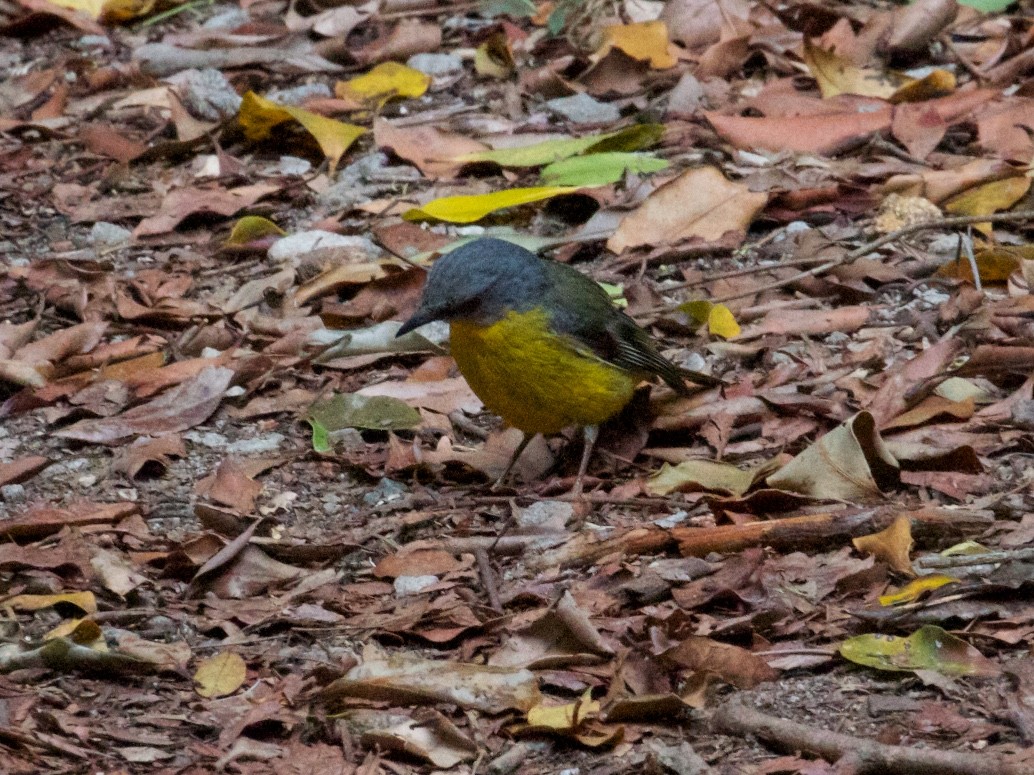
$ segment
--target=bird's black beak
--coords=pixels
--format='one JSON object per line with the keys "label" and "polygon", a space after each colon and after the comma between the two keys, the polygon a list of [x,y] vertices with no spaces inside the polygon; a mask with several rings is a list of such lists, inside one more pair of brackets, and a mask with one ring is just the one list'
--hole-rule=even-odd
{"label": "bird's black beak", "polygon": [[421,326],[438,319],[433,313],[421,307],[416,312],[411,318],[404,322],[396,334],[396,338],[401,336]]}

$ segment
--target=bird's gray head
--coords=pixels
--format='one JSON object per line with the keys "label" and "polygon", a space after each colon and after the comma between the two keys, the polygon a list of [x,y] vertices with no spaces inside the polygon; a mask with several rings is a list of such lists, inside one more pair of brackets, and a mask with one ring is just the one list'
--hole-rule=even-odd
{"label": "bird's gray head", "polygon": [[432,321],[466,319],[487,322],[495,321],[511,309],[521,311],[528,308],[528,298],[537,298],[545,281],[542,260],[529,251],[510,242],[493,238],[481,238],[460,247],[438,259],[428,274],[420,305],[415,314],[397,331],[399,336]]}

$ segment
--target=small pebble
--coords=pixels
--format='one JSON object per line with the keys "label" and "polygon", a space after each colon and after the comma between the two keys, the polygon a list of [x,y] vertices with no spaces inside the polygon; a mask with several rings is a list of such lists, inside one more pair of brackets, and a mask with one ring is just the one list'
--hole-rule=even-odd
{"label": "small pebble", "polygon": [[8,484],[0,487],[0,499],[7,502],[22,501],[25,497],[25,488],[20,484]]}
{"label": "small pebble", "polygon": [[573,96],[553,99],[545,103],[546,107],[563,118],[575,124],[603,124],[615,121],[620,118],[620,112],[617,107],[609,103],[604,103],[585,93],[580,93]]}
{"label": "small pebble", "polygon": [[433,77],[454,73],[463,69],[463,62],[458,56],[448,53],[419,53],[409,58],[406,64],[411,68]]}
{"label": "small pebble", "polygon": [[397,596],[402,596],[418,594],[433,586],[438,583],[439,579],[433,575],[422,575],[420,576],[401,576],[396,578],[393,586]]}

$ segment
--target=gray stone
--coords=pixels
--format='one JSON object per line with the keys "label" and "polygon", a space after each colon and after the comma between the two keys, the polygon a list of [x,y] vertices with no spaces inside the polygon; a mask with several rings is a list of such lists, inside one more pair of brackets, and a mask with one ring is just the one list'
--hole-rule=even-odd
{"label": "gray stone", "polygon": [[620,118],[620,113],[617,107],[611,104],[602,102],[585,93],[580,93],[573,96],[553,99],[546,102],[546,107],[571,122],[577,124],[601,124],[613,122]]}
{"label": "gray stone", "polygon": [[457,56],[450,53],[420,53],[410,57],[406,64],[411,68],[433,77],[454,73],[463,69],[463,61]]}
{"label": "gray stone", "polygon": [[109,247],[127,245],[132,239],[132,232],[124,227],[108,222],[95,222],[90,231],[89,238],[90,244],[97,246]]}

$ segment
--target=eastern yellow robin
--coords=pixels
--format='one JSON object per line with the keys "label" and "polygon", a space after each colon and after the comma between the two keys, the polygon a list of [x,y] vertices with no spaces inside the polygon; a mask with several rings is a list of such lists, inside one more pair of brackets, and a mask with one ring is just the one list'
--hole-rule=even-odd
{"label": "eastern yellow robin", "polygon": [[628,316],[614,307],[604,289],[572,267],[539,257],[524,248],[500,239],[480,238],[439,258],[430,270],[417,312],[399,328],[398,336],[437,319],[450,323],[450,350],[469,386],[487,407],[525,434],[497,485],[504,480],[535,434],[554,434],[571,425],[583,428],[585,444],[573,494],[579,494],[600,424],[625,408],[640,381],[658,376],[679,393],[686,393],[685,372],[660,355],[651,337]]}

